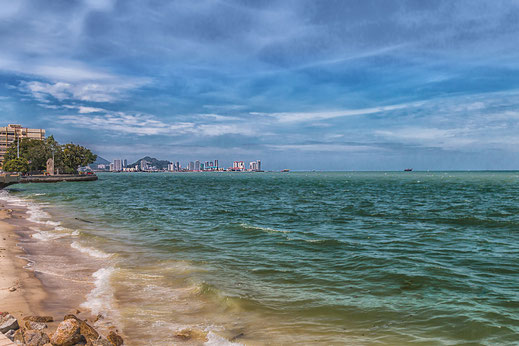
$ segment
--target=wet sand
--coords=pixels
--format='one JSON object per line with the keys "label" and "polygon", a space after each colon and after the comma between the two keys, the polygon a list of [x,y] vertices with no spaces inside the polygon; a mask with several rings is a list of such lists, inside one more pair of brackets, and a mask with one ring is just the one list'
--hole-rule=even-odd
{"label": "wet sand", "polygon": [[[69,257],[64,249],[54,242],[43,242],[31,236],[36,233],[31,227],[35,225],[28,220],[27,208],[1,203],[0,209],[0,312],[8,312],[21,322],[25,316],[36,315],[54,317],[54,322],[47,323],[48,328],[44,331],[51,335],[66,314],[73,314],[83,320],[87,320],[93,324],[97,317],[91,314],[90,309],[78,309],[93,286],[91,282],[80,279],[91,276],[92,270],[77,264],[84,261],[77,257]],[[96,327],[102,332],[115,329],[108,320],[100,320]],[[74,271],[80,272],[82,275],[73,275]]]}
{"label": "wet sand", "polygon": [[23,218],[24,213],[20,210],[15,210],[2,207],[0,211],[0,311],[6,311],[18,317],[35,314],[43,314],[42,302],[46,299],[47,295],[40,281],[35,276],[33,272],[24,268],[28,262],[20,257],[26,254],[17,244],[20,238],[15,232],[16,227],[8,222],[17,218]]}

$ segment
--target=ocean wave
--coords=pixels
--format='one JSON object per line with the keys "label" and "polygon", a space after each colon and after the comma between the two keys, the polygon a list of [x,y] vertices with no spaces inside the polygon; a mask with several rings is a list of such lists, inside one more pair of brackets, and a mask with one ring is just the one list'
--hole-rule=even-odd
{"label": "ocean wave", "polygon": [[96,249],[88,247],[85,247],[81,245],[76,241],[75,241],[71,243],[71,247],[81,252],[89,255],[90,256],[98,258],[107,258],[111,257],[111,255]]}
{"label": "ocean wave", "polygon": [[27,200],[23,199],[10,195],[8,191],[2,190],[0,193],[0,199],[13,206],[26,208],[26,212],[29,216],[25,220],[35,223],[43,224],[51,226],[59,226],[62,222],[49,220],[51,216],[46,212],[37,204]]}
{"label": "ocean wave", "polygon": [[113,311],[113,291],[110,283],[110,279],[115,270],[112,266],[106,268],[102,268],[93,273],[94,283],[94,288],[87,296],[86,301],[81,304],[80,307],[90,309],[93,315],[96,315],[100,313],[105,313],[108,311]]}
{"label": "ocean wave", "polygon": [[230,341],[212,331],[208,331],[207,336],[207,341],[203,344],[209,346],[209,345],[213,346],[214,345],[222,346],[227,345],[243,345],[243,344],[235,342]]}
{"label": "ocean wave", "polygon": [[57,226],[53,231],[45,231],[35,227],[30,228],[35,232],[32,237],[39,240],[46,241],[53,240],[66,237],[80,235],[78,230],[73,231],[67,228],[61,226]]}
{"label": "ocean wave", "polygon": [[52,233],[48,231],[38,231],[32,235],[32,237],[39,240],[46,241],[58,239],[67,236],[67,234]]}
{"label": "ocean wave", "polygon": [[291,233],[291,231],[285,230],[278,230],[273,228],[257,226],[242,223],[239,225],[243,228],[253,230],[257,230],[270,233],[282,233],[286,234],[287,233]]}

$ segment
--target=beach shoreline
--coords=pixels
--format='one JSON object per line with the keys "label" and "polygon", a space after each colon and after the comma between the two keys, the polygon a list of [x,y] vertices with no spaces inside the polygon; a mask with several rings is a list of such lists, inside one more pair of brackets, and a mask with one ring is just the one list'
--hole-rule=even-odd
{"label": "beach shoreline", "polygon": [[42,302],[46,299],[47,295],[40,280],[36,277],[35,273],[25,268],[29,262],[21,257],[27,254],[18,244],[20,240],[20,235],[16,233],[17,226],[11,224],[12,218],[24,218],[24,212],[19,209],[12,209],[3,205],[0,209],[0,266],[2,270],[0,273],[0,311],[7,311],[11,313],[22,317],[29,315],[42,314],[45,312],[42,308]]}
{"label": "beach shoreline", "polygon": [[[108,335],[121,332],[108,320],[101,321],[105,316],[95,315],[91,311],[80,306],[85,301],[87,293],[92,289],[87,283],[82,291],[65,284],[57,285],[45,274],[33,268],[34,263],[30,258],[45,249],[40,240],[34,239],[35,232],[28,208],[1,202],[0,207],[0,269],[0,313],[8,313],[17,319],[22,334],[29,330],[26,319],[36,316],[52,316],[51,321],[45,321],[45,328],[41,331],[51,337],[59,328],[61,323],[73,317],[80,323],[88,323],[93,326],[99,331],[99,335],[104,334]],[[31,243],[37,245],[32,247],[38,249],[38,244],[41,248],[33,253],[27,250],[27,245],[31,247]],[[71,292],[65,298],[61,293],[71,287]],[[110,341],[109,345],[115,344]],[[96,324],[99,319],[100,324]]]}

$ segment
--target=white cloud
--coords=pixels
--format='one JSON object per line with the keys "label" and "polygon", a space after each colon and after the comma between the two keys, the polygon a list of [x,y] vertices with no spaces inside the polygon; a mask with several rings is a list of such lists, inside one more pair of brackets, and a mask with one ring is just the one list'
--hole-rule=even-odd
{"label": "white cloud", "polygon": [[263,116],[272,117],[283,123],[292,123],[314,121],[324,120],[329,119],[349,116],[366,115],[391,111],[403,109],[411,106],[411,104],[404,104],[400,105],[394,105],[360,109],[338,110],[334,111],[314,112],[292,112],[270,113],[263,113],[253,112],[249,114]]}
{"label": "white cloud", "polygon": [[334,152],[361,152],[377,150],[382,150],[381,148],[373,146],[363,145],[355,145],[333,144],[294,144],[292,145],[268,145],[268,147],[277,150],[288,150],[311,151]]}
{"label": "white cloud", "polygon": [[185,134],[190,134],[202,136],[218,136],[231,134],[249,136],[256,134],[248,124],[198,124],[191,122],[180,122],[168,123],[158,119],[151,115],[145,114],[127,114],[123,112],[114,112],[100,115],[66,115],[58,117],[63,123],[72,125],[79,128],[85,128],[123,134],[132,134],[141,136],[146,135],[166,135],[177,136]]}
{"label": "white cloud", "polygon": [[113,82],[108,81],[104,82],[85,82],[71,83],[65,82],[47,83],[35,81],[29,82],[20,82],[20,90],[29,94],[40,101],[44,101],[53,98],[59,101],[69,100],[73,100],[93,102],[113,102],[123,97],[125,92],[139,86],[139,82],[125,82],[121,81]]}

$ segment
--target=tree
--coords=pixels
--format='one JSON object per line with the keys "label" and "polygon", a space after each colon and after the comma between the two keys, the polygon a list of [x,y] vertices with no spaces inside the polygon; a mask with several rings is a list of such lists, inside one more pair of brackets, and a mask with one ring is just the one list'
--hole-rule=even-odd
{"label": "tree", "polygon": [[93,154],[90,150],[82,146],[70,143],[62,146],[62,162],[65,173],[77,173],[78,167],[85,166],[93,162],[97,159],[97,155]]}
{"label": "tree", "polygon": [[6,161],[3,167],[3,170],[7,172],[14,172],[27,173],[28,171],[28,167],[29,167],[28,163],[26,159],[19,157],[21,158],[16,158]]}
{"label": "tree", "polygon": [[[61,172],[70,173],[77,173],[78,166],[85,166],[95,161],[97,157],[88,148],[73,144],[60,145],[52,135],[44,140],[40,140],[25,138],[21,139],[19,144],[20,160],[7,165],[8,161],[17,160],[18,145],[17,140],[9,147],[5,156],[3,170],[8,171],[32,172],[46,170],[46,164],[48,159],[54,157],[54,167]],[[18,170],[24,168],[24,170]]]}
{"label": "tree", "polygon": [[[46,151],[47,153],[45,142],[40,140],[26,138],[22,138],[19,145],[20,158],[23,158],[26,162],[28,166],[28,171],[36,171],[45,169],[46,162],[47,158]],[[6,163],[17,158],[18,144],[16,140],[8,149],[4,159]]]}

